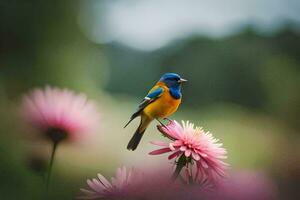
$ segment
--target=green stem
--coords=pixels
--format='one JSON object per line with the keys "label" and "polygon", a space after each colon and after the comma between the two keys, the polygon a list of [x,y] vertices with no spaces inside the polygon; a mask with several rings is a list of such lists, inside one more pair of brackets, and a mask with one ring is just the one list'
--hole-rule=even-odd
{"label": "green stem", "polygon": [[172,179],[175,181],[179,175],[183,167],[187,164],[187,160],[184,154],[182,154],[178,160],[176,164],[176,168],[172,176]]}
{"label": "green stem", "polygon": [[46,188],[47,192],[48,192],[50,180],[52,171],[53,164],[56,151],[58,143],[59,142],[53,142],[52,151],[49,165],[47,178],[46,179]]}

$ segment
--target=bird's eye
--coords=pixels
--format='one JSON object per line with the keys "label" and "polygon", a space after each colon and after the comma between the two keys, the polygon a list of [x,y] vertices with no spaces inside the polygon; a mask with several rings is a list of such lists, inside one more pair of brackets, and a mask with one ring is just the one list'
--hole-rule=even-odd
{"label": "bird's eye", "polygon": [[167,80],[174,81],[179,81],[181,79],[177,77],[170,77],[168,78],[167,79]]}

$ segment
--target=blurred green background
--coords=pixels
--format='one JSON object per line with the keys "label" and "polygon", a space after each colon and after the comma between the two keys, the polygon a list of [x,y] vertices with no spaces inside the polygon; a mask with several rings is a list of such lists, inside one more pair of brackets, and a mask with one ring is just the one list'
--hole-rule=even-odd
{"label": "blurred green background", "polygon": [[[163,1],[162,10],[154,9],[160,6],[160,2],[134,1],[88,1],[62,0],[42,1],[33,0],[27,1],[0,1],[0,138],[0,199],[43,199],[44,188],[43,181],[43,171],[50,152],[50,144],[31,140],[18,115],[22,95],[33,87],[41,87],[48,85],[68,88],[79,92],[83,92],[98,103],[101,116],[100,129],[93,137],[84,139],[81,144],[65,144],[59,147],[51,185],[52,199],[73,199],[78,193],[80,187],[84,187],[86,178],[94,177],[99,171],[107,176],[113,175],[116,168],[123,165],[151,168],[169,164],[164,157],[150,157],[147,153],[155,148],[148,141],[161,139],[153,123],[150,127],[138,150],[134,152],[126,151],[126,145],[138,123],[138,119],[126,129],[122,128],[140,100],[164,72],[176,72],[190,81],[183,87],[183,102],[178,112],[171,117],[177,120],[189,120],[209,131],[221,140],[228,152],[228,161],[233,169],[248,169],[263,171],[273,179],[279,190],[279,199],[299,199],[300,161],[300,139],[299,134],[300,120],[300,25],[299,2],[295,1],[274,1],[264,0],[265,4],[252,2],[252,9],[247,8],[249,1],[230,1],[229,5],[224,7],[225,13],[217,13],[224,8],[218,2],[207,3],[212,16],[217,15],[219,24],[224,14],[224,29],[210,29],[194,22],[187,31],[186,25],[190,21],[205,21],[213,27],[214,23],[200,14],[202,4],[192,1],[184,3],[177,1]],[[232,27],[225,20],[231,12],[239,11],[241,17],[248,15],[234,6],[245,4],[246,10],[252,10],[249,19],[237,21]],[[255,12],[265,12],[265,16],[273,16],[273,22],[262,23],[264,18],[255,17]],[[178,15],[175,29],[168,29],[168,21],[158,16],[174,18]],[[176,13],[176,4],[185,4],[181,13]],[[185,9],[199,6],[199,14]],[[276,9],[286,11],[275,16]],[[121,30],[133,30],[136,35]],[[190,16],[184,20],[179,20],[181,16]],[[148,30],[156,31],[155,37],[151,34]],[[233,11],[227,11],[232,4]]]}

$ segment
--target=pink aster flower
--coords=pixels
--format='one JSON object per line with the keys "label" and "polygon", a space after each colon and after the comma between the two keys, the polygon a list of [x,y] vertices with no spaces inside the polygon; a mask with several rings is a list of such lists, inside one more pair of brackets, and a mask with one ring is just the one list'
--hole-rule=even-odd
{"label": "pink aster flower", "polygon": [[36,89],[24,97],[22,107],[22,117],[35,128],[46,134],[46,136],[53,140],[70,139],[78,139],[81,134],[94,131],[98,122],[98,115],[95,104],[91,101],[87,100],[87,97],[83,94],[76,94],[70,90],[47,87],[44,89]]}
{"label": "pink aster flower", "polygon": [[49,139],[50,139],[53,145],[49,165],[48,174],[46,180],[47,190],[48,188],[49,182],[57,145],[62,141],[67,139],[70,140],[75,140],[85,133],[94,131],[98,122],[98,114],[94,103],[87,100],[86,96],[82,94],[78,95],[66,89],[62,90],[62,89],[47,87],[44,89],[35,89],[28,95],[24,97],[22,107],[22,115],[25,121],[29,122],[33,127],[37,129]]}
{"label": "pink aster flower", "polygon": [[226,150],[223,148],[221,143],[218,143],[218,140],[213,137],[211,133],[205,131],[201,128],[194,128],[194,124],[187,122],[182,121],[182,127],[178,122],[174,121],[170,121],[166,126],[159,125],[158,127],[159,131],[173,141],[169,143],[158,141],[151,143],[163,147],[163,148],[153,151],[148,154],[153,155],[166,153],[170,152],[168,159],[178,158],[177,161],[177,167],[180,163],[182,165],[178,173],[180,173],[180,171],[184,166],[188,167],[194,163],[196,164],[196,176],[200,181],[207,180],[213,181],[220,177],[225,176],[225,170],[228,165],[221,160],[226,158]]}
{"label": "pink aster flower", "polygon": [[116,177],[111,179],[110,183],[103,175],[99,174],[97,179],[95,178],[90,180],[88,178],[87,183],[90,188],[88,189],[80,189],[83,194],[82,196],[78,197],[78,199],[115,199],[119,200],[124,199],[130,199],[130,191],[131,187],[135,182],[138,178],[137,177],[133,177],[133,170],[128,170],[124,167],[120,168],[118,168],[116,173]]}

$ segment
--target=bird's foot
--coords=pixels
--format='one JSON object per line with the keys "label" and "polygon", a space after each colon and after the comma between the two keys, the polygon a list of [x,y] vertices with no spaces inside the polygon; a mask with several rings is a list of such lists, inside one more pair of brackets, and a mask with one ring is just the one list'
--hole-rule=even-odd
{"label": "bird's foot", "polygon": [[162,125],[160,126],[166,127],[166,125],[162,123],[159,119],[155,119]]}

